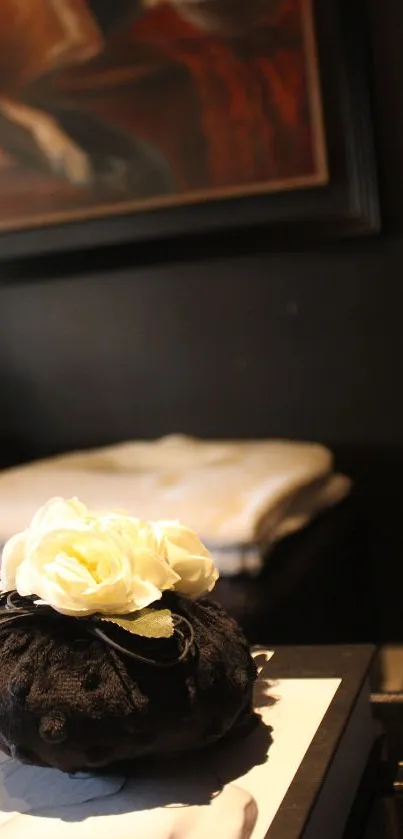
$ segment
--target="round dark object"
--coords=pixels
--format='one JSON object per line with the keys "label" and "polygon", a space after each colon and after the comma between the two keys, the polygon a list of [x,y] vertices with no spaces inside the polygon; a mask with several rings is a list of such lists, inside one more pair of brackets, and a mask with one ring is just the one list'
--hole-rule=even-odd
{"label": "round dark object", "polygon": [[[67,772],[101,769],[146,758],[162,757],[204,747],[224,737],[248,731],[257,720],[253,710],[252,695],[256,669],[248,644],[236,622],[217,604],[205,598],[193,599],[168,591],[155,608],[170,608],[190,629],[192,642],[184,658],[179,660],[184,646],[180,630],[170,639],[144,639],[126,632],[113,624],[101,622],[113,645],[87,631],[83,619],[67,618],[47,610],[10,619],[3,612],[0,616],[0,748],[10,754],[24,756],[24,762],[52,766]],[[140,658],[134,658],[120,648],[125,648]]]}

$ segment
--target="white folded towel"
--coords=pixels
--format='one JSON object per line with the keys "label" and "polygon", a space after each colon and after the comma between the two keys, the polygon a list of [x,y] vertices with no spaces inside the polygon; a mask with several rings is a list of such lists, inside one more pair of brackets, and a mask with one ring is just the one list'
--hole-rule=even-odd
{"label": "white folded towel", "polygon": [[0,542],[26,527],[38,507],[55,495],[66,497],[77,496],[93,509],[124,508],[136,516],[148,519],[178,519],[198,532],[214,554],[221,573],[236,573],[241,570],[256,570],[261,564],[261,556],[281,538],[303,527],[318,513],[342,500],[350,492],[351,484],[349,478],[333,472],[333,456],[327,448],[318,444],[280,440],[244,441],[207,441],[179,435],[173,435],[154,441],[128,442],[88,451],[66,454],[0,472]]}

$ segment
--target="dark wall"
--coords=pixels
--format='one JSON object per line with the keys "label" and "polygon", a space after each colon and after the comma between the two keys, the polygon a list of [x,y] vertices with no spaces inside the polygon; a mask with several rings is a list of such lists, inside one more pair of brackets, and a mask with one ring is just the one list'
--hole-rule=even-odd
{"label": "dark wall", "polygon": [[38,456],[51,451],[137,436],[151,436],[177,430],[203,435],[236,436],[280,435],[319,439],[335,447],[340,464],[355,476],[370,524],[371,548],[368,562],[374,565],[382,638],[403,640],[403,395],[403,92],[403,5],[395,0],[373,0],[371,11],[374,107],[384,221],[383,236],[295,252],[246,254],[241,257],[194,262],[190,253],[180,264],[139,270],[132,268],[112,274],[5,287],[0,293],[0,379],[2,398],[1,425],[3,440],[16,447],[16,458]]}

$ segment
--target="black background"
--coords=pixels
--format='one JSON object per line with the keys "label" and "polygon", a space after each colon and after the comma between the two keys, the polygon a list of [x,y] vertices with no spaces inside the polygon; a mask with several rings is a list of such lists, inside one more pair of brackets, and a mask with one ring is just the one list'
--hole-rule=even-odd
{"label": "black background", "polygon": [[[396,0],[367,0],[372,56],[372,87],[384,230],[380,236],[305,248],[279,247],[266,252],[264,242],[255,235],[239,246],[235,239],[230,256],[184,244],[179,260],[147,265],[103,266],[101,257],[69,274],[60,263],[54,276],[42,281],[40,265],[20,283],[0,288],[0,430],[4,463],[44,455],[53,451],[175,431],[212,436],[285,436],[320,440],[334,447],[340,465],[355,477],[371,528],[371,547],[368,562],[374,566],[380,624],[379,639],[403,640],[403,339],[402,320],[403,288],[403,5]],[[127,251],[121,261],[127,263],[131,254]]]}

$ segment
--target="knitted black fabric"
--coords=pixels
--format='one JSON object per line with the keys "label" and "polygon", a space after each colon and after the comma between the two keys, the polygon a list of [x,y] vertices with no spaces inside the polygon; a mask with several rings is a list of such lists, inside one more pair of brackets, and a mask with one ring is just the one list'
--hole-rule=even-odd
{"label": "knitted black fabric", "polygon": [[[256,670],[247,642],[238,626],[221,607],[205,598],[195,600],[171,592],[165,593],[158,605],[185,617],[193,626],[195,641],[192,653],[181,663],[165,669],[151,666],[119,653],[101,640],[84,633],[79,620],[39,615],[23,617],[14,623],[0,623],[0,748],[23,762],[53,766],[68,772],[106,768],[124,761],[133,761],[148,757],[169,755],[206,746],[234,731],[246,730],[256,719],[252,705],[252,693]],[[151,658],[175,653],[176,639],[152,641],[137,638],[108,623],[116,641]]]}

